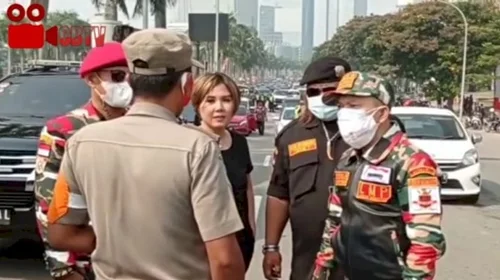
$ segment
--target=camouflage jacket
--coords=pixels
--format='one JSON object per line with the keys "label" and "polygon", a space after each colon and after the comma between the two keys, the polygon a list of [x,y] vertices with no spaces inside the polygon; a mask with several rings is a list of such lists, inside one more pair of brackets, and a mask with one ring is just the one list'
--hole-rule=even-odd
{"label": "camouflage jacket", "polygon": [[47,214],[53,195],[53,191],[64,152],[66,142],[76,131],[85,126],[103,119],[91,103],[89,103],[81,108],[72,111],[65,115],[57,117],[48,121],[42,131],[40,137],[36,160],[35,179],[36,215],[38,227],[41,236],[45,246],[45,260],[52,277],[61,277],[71,272],[78,261],[84,260],[88,260],[88,257],[83,257],[67,252],[61,252],[53,249],[49,246],[46,238],[47,234]]}
{"label": "camouflage jacket", "polygon": [[328,279],[331,274],[339,272],[349,279],[384,279],[429,280],[434,279],[436,262],[445,253],[445,239],[440,227],[442,211],[440,196],[439,169],[430,156],[411,144],[404,133],[398,131],[387,137],[381,139],[377,144],[362,155],[351,149],[345,152],[337,167],[328,203],[329,213],[325,226],[322,244],[317,256],[313,279]]}

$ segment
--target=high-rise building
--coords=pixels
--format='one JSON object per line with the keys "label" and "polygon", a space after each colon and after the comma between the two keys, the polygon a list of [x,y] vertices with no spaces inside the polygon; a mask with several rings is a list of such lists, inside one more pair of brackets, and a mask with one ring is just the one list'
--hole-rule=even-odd
{"label": "high-rise building", "polygon": [[301,60],[305,61],[309,61],[312,57],[313,52],[314,34],[314,5],[315,1],[311,0],[302,0],[302,12],[301,45]]}
{"label": "high-rise building", "polygon": [[368,1],[366,0],[354,0],[354,16],[367,16],[368,14]]}
{"label": "high-rise building", "polygon": [[262,40],[267,46],[273,46],[273,47],[281,45],[283,42],[283,34],[275,31],[275,23],[276,17],[275,15],[276,7],[272,6],[260,5],[259,29],[259,36]]}
{"label": "high-rise building", "polygon": [[[258,28],[258,10],[259,4],[258,0],[234,0],[234,12],[237,22],[239,23],[255,29],[256,31]],[[210,2],[205,0],[203,1]]]}
{"label": "high-rise building", "polygon": [[275,31],[275,7],[271,6],[262,5],[260,6],[259,27],[259,35],[262,36],[271,33]]}

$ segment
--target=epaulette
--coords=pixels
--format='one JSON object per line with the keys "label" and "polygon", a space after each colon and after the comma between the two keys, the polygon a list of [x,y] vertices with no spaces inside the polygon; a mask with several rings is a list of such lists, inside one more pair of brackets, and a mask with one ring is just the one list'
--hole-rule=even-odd
{"label": "epaulette", "polygon": [[298,124],[299,124],[299,118],[296,118],[282,128],[278,134],[276,135],[276,139],[280,138],[286,131],[292,127],[293,127]]}

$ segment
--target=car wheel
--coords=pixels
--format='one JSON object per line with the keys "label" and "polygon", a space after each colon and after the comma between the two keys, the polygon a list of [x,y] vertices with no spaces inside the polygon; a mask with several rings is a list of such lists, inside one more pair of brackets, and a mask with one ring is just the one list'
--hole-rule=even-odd
{"label": "car wheel", "polygon": [[462,199],[463,202],[467,204],[473,205],[477,203],[479,199],[480,195],[481,194],[478,194],[474,195],[468,196]]}

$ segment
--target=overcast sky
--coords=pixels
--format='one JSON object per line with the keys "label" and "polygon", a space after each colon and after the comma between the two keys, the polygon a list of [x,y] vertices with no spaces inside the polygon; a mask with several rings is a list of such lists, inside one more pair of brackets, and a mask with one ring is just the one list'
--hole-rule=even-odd
{"label": "overcast sky", "polygon": [[[301,28],[301,0],[261,0],[260,5],[276,5],[283,8],[277,10],[276,15],[276,32],[299,33]],[[81,18],[88,21],[96,11],[90,0],[50,0],[49,11],[66,10],[72,10],[78,12]],[[325,37],[326,0],[308,0],[311,1],[316,1],[315,14],[315,46],[324,41]],[[395,11],[397,0],[368,0],[368,13],[383,14]],[[350,0],[341,0],[341,14],[340,21],[342,26],[348,19],[352,17],[352,11],[348,8],[353,6],[351,2],[349,6]],[[142,27],[142,17],[137,17],[129,20],[120,14],[119,18],[122,22],[130,24],[136,27]],[[331,0],[331,5],[330,21],[331,23],[331,33],[333,34],[335,28],[336,0]],[[0,0],[0,6],[5,11],[7,7],[13,0]],[[126,0],[130,13],[132,10],[136,0]],[[15,1],[26,6],[31,1],[27,0],[17,0]],[[150,16],[150,26],[154,26],[154,19]],[[202,0],[205,1],[216,1],[214,0]],[[74,6],[78,4],[77,8]]]}

